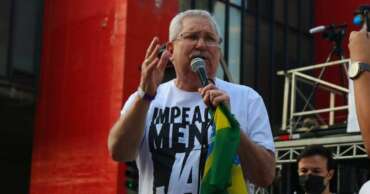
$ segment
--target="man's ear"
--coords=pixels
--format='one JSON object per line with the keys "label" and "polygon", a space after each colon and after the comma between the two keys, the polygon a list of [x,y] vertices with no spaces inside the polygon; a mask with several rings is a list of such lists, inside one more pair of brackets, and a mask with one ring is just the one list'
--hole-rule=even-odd
{"label": "man's ear", "polygon": [[331,180],[334,175],[334,171],[335,173],[334,169],[330,169],[332,170],[329,170],[329,179]]}
{"label": "man's ear", "polygon": [[174,47],[173,42],[168,42],[166,46],[167,51],[170,53],[170,59],[172,62],[173,58],[173,53]]}

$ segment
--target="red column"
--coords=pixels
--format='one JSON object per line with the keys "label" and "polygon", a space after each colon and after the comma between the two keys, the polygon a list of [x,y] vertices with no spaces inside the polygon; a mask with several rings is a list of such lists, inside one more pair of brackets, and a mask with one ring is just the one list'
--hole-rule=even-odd
{"label": "red column", "polygon": [[163,1],[159,9],[155,5],[155,1],[143,0],[60,0],[58,1],[45,1],[44,10],[42,49],[42,56],[37,109],[34,136],[30,194],[37,194],[103,194],[124,193],[122,171],[124,167],[112,161],[107,150],[107,137],[110,128],[119,115],[122,103],[137,86],[139,75],[138,66],[142,61],[146,47],[153,35],[158,35],[164,42],[167,38],[168,24],[170,19],[178,10],[176,1]]}

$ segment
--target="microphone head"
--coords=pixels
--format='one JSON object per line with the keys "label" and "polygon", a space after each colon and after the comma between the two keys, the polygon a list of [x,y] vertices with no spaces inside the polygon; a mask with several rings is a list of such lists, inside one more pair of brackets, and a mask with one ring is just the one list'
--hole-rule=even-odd
{"label": "microphone head", "polygon": [[320,32],[325,31],[326,27],[322,25],[320,26],[318,26],[310,29],[309,32],[311,34],[319,33]]}
{"label": "microphone head", "polygon": [[192,59],[191,62],[191,67],[193,72],[197,72],[200,68],[205,68],[205,62],[203,58],[199,57],[196,57]]}

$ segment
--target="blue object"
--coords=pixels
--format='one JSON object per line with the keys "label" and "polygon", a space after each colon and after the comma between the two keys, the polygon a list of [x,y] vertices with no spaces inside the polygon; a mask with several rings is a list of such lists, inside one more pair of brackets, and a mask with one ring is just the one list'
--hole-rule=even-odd
{"label": "blue object", "polygon": [[353,20],[353,24],[354,24],[358,26],[360,26],[362,23],[363,22],[362,17],[361,15],[356,15]]}

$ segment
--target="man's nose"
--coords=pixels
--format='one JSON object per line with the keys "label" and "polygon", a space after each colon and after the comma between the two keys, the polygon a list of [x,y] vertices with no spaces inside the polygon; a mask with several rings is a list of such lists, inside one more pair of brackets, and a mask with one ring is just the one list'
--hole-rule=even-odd
{"label": "man's nose", "polygon": [[205,42],[204,38],[199,38],[197,41],[195,46],[197,47],[195,48],[206,48],[207,47],[206,40]]}
{"label": "man's nose", "polygon": [[311,170],[308,171],[304,174],[308,175],[312,175],[313,174]]}

